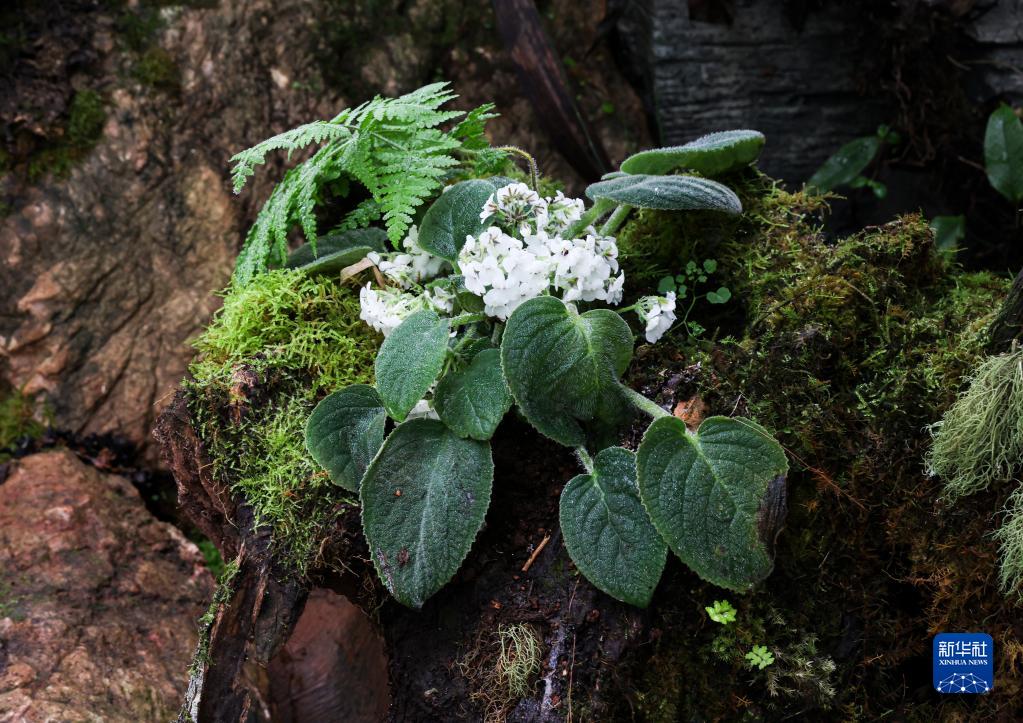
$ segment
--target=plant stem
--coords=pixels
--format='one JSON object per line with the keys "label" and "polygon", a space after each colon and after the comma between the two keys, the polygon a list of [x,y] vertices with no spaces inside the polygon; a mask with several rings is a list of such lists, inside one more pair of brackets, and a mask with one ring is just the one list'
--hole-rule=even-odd
{"label": "plant stem", "polygon": [[619,228],[626,219],[632,209],[631,205],[623,204],[618,206],[604,224],[600,231],[601,235],[608,236],[613,235]]}
{"label": "plant stem", "polygon": [[655,419],[673,416],[658,405],[644,396],[624,385],[621,385],[631,403],[638,409]]}
{"label": "plant stem", "polygon": [[599,199],[586,211],[582,215],[578,221],[577,221],[565,231],[565,238],[575,238],[584,230],[589,226],[596,223],[601,218],[614,206],[614,203],[606,199]]}
{"label": "plant stem", "polygon": [[539,173],[537,164],[533,156],[524,150],[515,146],[501,146],[495,150],[504,151],[516,154],[527,160],[530,170],[530,174],[531,186],[534,191],[538,192]]}
{"label": "plant stem", "polygon": [[580,446],[575,448],[576,455],[580,463],[584,468],[588,474],[593,474],[594,470],[593,460],[585,448]]}

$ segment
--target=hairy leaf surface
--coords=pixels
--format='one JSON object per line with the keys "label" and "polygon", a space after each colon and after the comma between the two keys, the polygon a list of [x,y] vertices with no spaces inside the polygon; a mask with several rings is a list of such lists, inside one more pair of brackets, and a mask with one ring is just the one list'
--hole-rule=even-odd
{"label": "hairy leaf surface", "polygon": [[484,229],[486,224],[480,220],[480,214],[485,203],[496,188],[488,181],[478,179],[465,181],[455,184],[442,193],[426,212],[420,225],[418,243],[422,249],[451,262],[456,262],[458,254],[468,235],[476,236]]}
{"label": "hairy leaf surface", "polygon": [[395,598],[406,606],[418,608],[434,593],[450,580],[466,557],[483,522],[490,501],[493,477],[493,465],[489,443],[460,438],[437,419],[414,419],[399,425],[390,435],[365,474],[360,491],[363,525],[373,561],[380,579]]}
{"label": "hairy leaf surface", "polygon": [[560,522],[567,550],[578,569],[592,584],[618,600],[641,607],[648,605],[666,562],[667,547],[652,524],[639,499],[636,477],[636,459],[633,453],[619,446],[602,450],[594,459],[594,473],[576,476],[564,488],[560,501]]}
{"label": "hairy leaf surface", "polygon": [[587,196],[594,200],[606,198],[622,204],[643,208],[667,210],[714,210],[732,214],[741,213],[742,207],[739,199],[731,189],[715,181],[693,176],[671,176],[638,174],[622,176],[593,184],[586,189]]}
{"label": "hairy leaf surface", "polygon": [[633,337],[626,322],[615,312],[605,309],[593,310],[580,315],[557,298],[547,296],[530,299],[517,308],[509,318],[502,339],[501,356],[505,377],[515,400],[528,420],[538,431],[566,446],[580,446],[586,442],[586,431],[581,423],[609,416],[609,408],[620,395],[617,379],[627,368],[633,352]]}
{"label": "hairy leaf surface", "polygon": [[308,420],[305,433],[306,446],[314,460],[326,470],[334,483],[352,492],[357,492],[364,473],[383,442],[386,413],[379,395],[372,386],[359,384],[347,387],[324,398],[313,411]]}
{"label": "hairy leaf surface", "polygon": [[303,244],[290,253],[285,265],[289,268],[301,268],[309,274],[326,274],[335,273],[365,257],[371,251],[386,252],[387,235],[384,230],[377,228],[363,228],[329,234],[317,239],[315,246],[311,243]]}
{"label": "hairy leaf surface", "polygon": [[773,567],[773,542],[784,513],[784,477],[789,466],[783,450],[765,429],[748,420],[713,416],[704,421],[696,434],[689,433],[681,420],[667,416],[654,421],[645,434],[637,452],[638,479],[641,499],[655,527],[677,556],[705,580],[736,591],[745,591],[769,575]]}
{"label": "hairy leaf surface", "polygon": [[482,440],[490,440],[501,420],[511,407],[512,399],[503,375],[499,349],[487,349],[477,354],[466,369],[448,373],[437,386],[433,400],[435,409],[443,422],[459,436]]}
{"label": "hairy leaf surface", "polygon": [[403,421],[415,404],[422,399],[441,371],[447,353],[449,333],[449,320],[441,318],[431,310],[421,310],[409,316],[385,339],[378,353],[375,364],[376,387],[388,413],[396,421]]}
{"label": "hairy leaf surface", "polygon": [[709,177],[722,175],[750,165],[758,158],[765,142],[763,134],[750,130],[733,130],[709,134],[681,146],[653,149],[641,152],[627,158],[621,165],[621,171],[631,174],[641,174],[662,175],[678,169],[687,169]]}

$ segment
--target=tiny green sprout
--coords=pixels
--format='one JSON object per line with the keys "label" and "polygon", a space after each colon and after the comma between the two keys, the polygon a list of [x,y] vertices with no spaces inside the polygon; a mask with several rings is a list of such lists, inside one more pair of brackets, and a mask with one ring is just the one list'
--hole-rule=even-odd
{"label": "tiny green sprout", "polygon": [[708,292],[706,296],[708,302],[712,304],[723,304],[730,300],[731,296],[731,293],[729,289],[725,287],[719,287],[716,291]]}
{"label": "tiny green sprout", "polygon": [[750,652],[745,655],[745,659],[750,663],[751,667],[754,666],[761,670],[773,664],[775,660],[773,655],[766,646],[760,645],[755,645]]}
{"label": "tiny green sprout", "polygon": [[723,625],[727,625],[736,620],[736,609],[726,600],[719,600],[714,602],[712,606],[705,607],[706,612],[712,621]]}

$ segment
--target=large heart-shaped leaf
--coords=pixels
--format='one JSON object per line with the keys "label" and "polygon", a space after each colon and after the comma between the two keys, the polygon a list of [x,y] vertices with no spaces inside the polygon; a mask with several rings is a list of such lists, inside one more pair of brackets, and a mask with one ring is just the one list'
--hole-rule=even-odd
{"label": "large heart-shaped leaf", "polygon": [[386,251],[387,233],[381,228],[362,228],[324,236],[317,240],[315,252],[309,243],[303,244],[289,254],[286,264],[286,268],[300,268],[309,273],[316,274],[335,273],[365,257],[371,251],[382,252]]}
{"label": "large heart-shaped leaf", "polygon": [[310,416],[305,431],[306,446],[314,460],[328,472],[333,482],[350,491],[356,492],[365,470],[383,442],[386,413],[377,391],[371,386],[358,384],[347,387],[326,397],[319,403]]}
{"label": "large heart-shaped leaf", "polygon": [[431,310],[421,310],[407,317],[384,341],[378,353],[375,364],[376,386],[388,414],[397,421],[403,421],[413,407],[422,399],[441,371],[447,352],[450,327],[448,319],[443,319]]}
{"label": "large heart-shaped leaf", "polygon": [[622,176],[593,184],[586,189],[586,195],[595,200],[604,198],[635,207],[668,210],[712,210],[735,214],[742,213],[741,202],[734,192],[722,184],[708,179],[692,176],[672,176],[639,174]]}
{"label": "large heart-shaped leaf", "polygon": [[460,438],[437,419],[414,419],[399,425],[387,439],[365,474],[360,489],[363,526],[374,565],[381,580],[394,597],[405,605],[416,608],[451,579],[466,557],[483,522],[490,500],[494,470],[489,443]]}
{"label": "large heart-shaped leaf", "polygon": [[423,250],[452,262],[456,262],[460,250],[464,244],[467,235],[478,235],[485,227],[485,223],[479,218],[485,202],[496,189],[489,181],[474,179],[455,184],[442,193],[426,212],[419,227],[418,243]]}
{"label": "large heart-shaped leaf", "polygon": [[619,397],[618,377],[626,370],[633,351],[633,337],[626,322],[615,312],[605,309],[592,310],[581,315],[558,299],[550,296],[531,299],[519,306],[509,318],[502,339],[501,356],[505,377],[515,400],[528,420],[538,431],[566,446],[580,446],[586,442],[586,434],[581,422],[608,417],[608,406]]}
{"label": "large heart-shaped leaf", "polygon": [[824,162],[805,184],[822,192],[830,191],[840,186],[848,185],[862,173],[873,160],[881,146],[881,139],[876,135],[856,139],[846,144]]}
{"label": "large heart-shaped leaf", "polygon": [[784,451],[765,429],[748,420],[713,416],[704,421],[695,435],[687,431],[685,424],[674,416],[657,419],[646,432],[637,452],[638,478],[641,499],[655,527],[677,556],[705,580],[741,592],[768,576],[773,568],[773,542],[783,521],[785,510],[785,476],[788,466]]}
{"label": "large heart-shaped leaf", "polygon": [[602,450],[593,460],[593,473],[576,476],[564,487],[560,502],[560,523],[568,553],[581,573],[599,589],[621,601],[641,607],[647,607],[666,562],[667,547],[652,524],[640,501],[636,480],[636,462],[634,453],[619,447]]}
{"label": "large heart-shaped leaf", "polygon": [[621,165],[621,170],[630,174],[641,174],[662,175],[678,169],[687,169],[709,177],[722,175],[747,166],[757,159],[766,139],[762,133],[750,130],[733,130],[709,134],[681,146],[653,149],[641,152],[627,158]]}
{"label": "large heart-shaped leaf", "polygon": [[1018,206],[1023,199],[1023,124],[1010,107],[1002,104],[989,118],[984,139],[985,164],[988,178],[992,186],[1007,199]]}
{"label": "large heart-shaped leaf", "polygon": [[465,369],[448,373],[437,386],[433,399],[434,407],[443,422],[459,436],[482,440],[490,439],[501,420],[511,407],[512,398],[504,379],[498,349],[487,349],[477,354]]}

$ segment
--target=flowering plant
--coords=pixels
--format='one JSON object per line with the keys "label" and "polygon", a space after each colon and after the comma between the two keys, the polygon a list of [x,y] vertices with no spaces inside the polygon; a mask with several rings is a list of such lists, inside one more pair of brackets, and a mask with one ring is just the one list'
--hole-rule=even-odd
{"label": "flowering plant", "polygon": [[[759,154],[764,138],[751,130],[714,134],[685,145],[639,153],[585,191],[592,204],[560,194],[544,198],[538,193],[534,161],[531,185],[496,176],[449,183],[412,226],[416,196],[398,210],[410,223],[367,228],[375,217],[357,213],[331,233],[293,251],[284,263],[314,273],[339,273],[343,280],[371,270],[376,278],[360,288],[361,318],[385,337],[375,360],[375,385],[351,385],[322,399],[306,426],[306,447],[335,483],[358,494],[369,551],[382,583],[401,603],[418,608],[456,573],[481,527],[489,505],[494,471],[489,440],[513,404],[541,434],[575,450],[585,472],[569,481],[560,496],[560,521],[567,550],[581,573],[601,590],[625,602],[645,607],[660,578],[669,548],[702,578],[741,592],[770,574],[787,460],[778,443],[752,420],[711,416],[695,431],[619,381],[631,361],[635,334],[617,310],[626,289],[615,234],[633,208],[742,212],[739,200],[728,187],[710,178],[749,166]],[[464,122],[452,137],[469,138],[461,145],[414,120],[441,101],[412,95],[416,110],[391,111],[385,100],[359,123],[384,123],[388,133],[406,140],[379,153],[388,170],[373,173],[375,147],[366,147],[355,168],[380,200],[402,196],[397,147],[416,148],[418,132],[448,151],[479,155],[484,113]],[[676,302],[686,294],[675,282],[619,311],[637,313],[645,340],[654,343],[676,324]],[[614,445],[618,432],[639,410],[653,418],[636,452]],[[300,138],[330,131],[340,152],[354,143],[348,121],[337,128],[317,126]],[[253,164],[284,141],[272,139],[251,153]],[[323,177],[348,182],[346,165],[336,165]],[[428,173],[430,179],[459,162],[452,156]],[[310,214],[318,193],[301,195]],[[303,166],[290,176],[295,184],[308,175]],[[720,288],[713,298],[728,300]]]}

